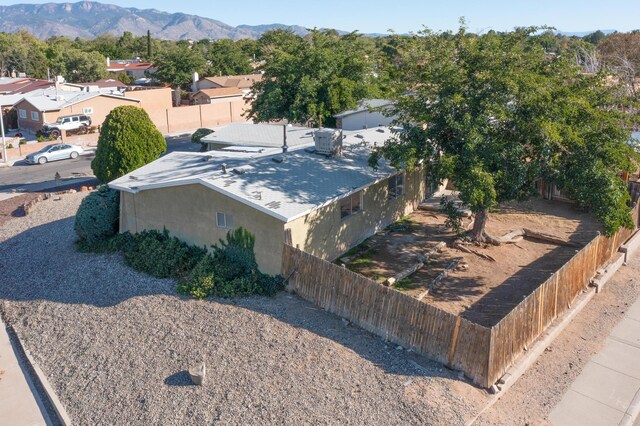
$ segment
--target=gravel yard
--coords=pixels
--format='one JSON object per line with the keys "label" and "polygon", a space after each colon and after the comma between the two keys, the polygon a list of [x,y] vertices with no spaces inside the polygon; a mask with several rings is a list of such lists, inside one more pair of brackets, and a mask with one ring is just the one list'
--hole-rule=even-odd
{"label": "gravel yard", "polygon": [[[489,395],[459,379],[456,373],[424,358],[391,345],[294,296],[283,293],[274,298],[196,301],[177,296],[172,280],[157,280],[126,267],[119,255],[99,255],[76,253],[74,245],[73,216],[84,194],[78,193],[40,203],[29,216],[12,219],[0,226],[0,295],[2,313],[40,364],[75,424],[462,424],[478,412]],[[186,368],[203,360],[207,363],[207,381],[203,387],[190,386]]]}

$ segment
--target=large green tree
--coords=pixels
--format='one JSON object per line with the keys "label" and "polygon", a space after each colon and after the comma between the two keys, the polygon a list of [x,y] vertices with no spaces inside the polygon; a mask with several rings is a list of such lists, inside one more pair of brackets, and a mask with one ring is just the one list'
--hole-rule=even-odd
{"label": "large green tree", "polygon": [[454,181],[462,199],[476,215],[470,237],[475,240],[496,243],[501,241],[485,233],[485,227],[490,210],[503,201],[526,199],[534,194],[534,182],[540,178],[556,183],[581,205],[589,207],[601,221],[607,234],[611,234],[622,226],[631,228],[630,199],[619,173],[632,168],[632,159],[637,156],[629,144],[631,124],[635,118],[618,108],[603,75],[584,75],[571,55],[549,55],[540,40],[538,28],[520,29],[507,33],[468,34],[463,27],[456,34],[423,32],[405,52],[395,82],[397,124],[404,129],[397,133],[397,140],[389,141],[372,155],[371,163],[374,167],[383,156],[397,167],[413,168],[424,162],[434,180],[448,178]]}
{"label": "large green tree", "polygon": [[362,36],[355,33],[341,36],[337,32],[313,30],[303,38],[283,29],[264,34],[260,41],[265,61],[263,81],[255,84],[253,88],[256,97],[249,112],[250,117],[261,122],[265,122],[283,119],[298,123],[307,123],[311,121],[320,126],[327,123],[335,113],[354,107],[358,101],[369,96],[375,77],[373,62],[367,49],[370,45],[363,40]]}
{"label": "large green tree", "polygon": [[158,67],[158,71],[153,74],[153,77],[158,79],[175,87],[181,87],[186,88],[191,83],[194,71],[202,74],[206,66],[206,62],[201,52],[197,49],[193,49],[184,43],[178,43],[175,48],[163,51],[158,56],[154,61],[154,65]]}
{"label": "large green tree", "polygon": [[166,151],[166,141],[144,110],[134,106],[121,106],[113,109],[106,118],[101,130],[96,155],[91,164],[92,169],[96,177],[103,183],[107,183],[124,175],[155,160]]}

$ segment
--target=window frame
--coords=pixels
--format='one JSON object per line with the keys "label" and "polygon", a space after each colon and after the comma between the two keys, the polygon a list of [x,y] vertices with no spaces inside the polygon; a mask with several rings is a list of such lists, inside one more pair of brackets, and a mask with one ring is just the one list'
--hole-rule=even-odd
{"label": "window frame", "polygon": [[39,121],[40,118],[39,113],[38,111],[30,111],[30,119],[33,121]]}
{"label": "window frame", "polygon": [[[364,211],[364,193],[363,189],[358,191],[354,192],[345,197],[342,198],[338,201],[340,202],[339,207],[341,220],[344,220],[354,215]],[[348,200],[349,204],[349,211],[347,214],[343,214],[343,203]],[[358,199],[358,209],[354,211],[354,198]]]}
{"label": "window frame", "polygon": [[[405,172],[403,171],[392,176],[388,178],[387,184],[388,198],[390,200],[398,199],[404,195],[406,191],[405,190],[406,179]],[[393,185],[393,191],[391,188]],[[400,188],[400,191],[397,189]]]}
{"label": "window frame", "polygon": [[[216,225],[218,228],[227,229],[234,229],[234,224],[233,215],[229,213],[221,212],[217,211],[216,214]],[[224,222],[222,225],[221,222],[221,217],[224,218]]]}
{"label": "window frame", "polygon": [[[94,111],[93,107],[84,107],[83,110],[83,114],[86,115],[90,115],[94,113]],[[78,117],[81,119],[82,119],[82,117]]]}
{"label": "window frame", "polygon": [[28,118],[27,117],[27,111],[24,109],[19,109],[19,118],[24,119]]}

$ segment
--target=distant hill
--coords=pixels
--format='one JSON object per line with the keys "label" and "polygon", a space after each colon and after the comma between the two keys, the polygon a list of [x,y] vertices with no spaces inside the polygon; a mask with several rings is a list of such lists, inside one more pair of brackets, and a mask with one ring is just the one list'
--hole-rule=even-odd
{"label": "distant hill", "polygon": [[126,31],[138,36],[145,35],[148,29],[154,38],[173,40],[190,39],[194,40],[207,39],[221,39],[226,38],[236,40],[244,38],[258,39],[264,32],[275,29],[288,29],[299,35],[303,36],[309,33],[307,29],[298,25],[273,24],[257,25],[241,25],[234,27],[217,20],[181,13],[170,13],[152,9],[127,8],[93,1],[82,1],[75,3],[18,4],[7,6],[0,6],[0,32],[14,32],[24,29],[42,39],[58,35],[70,37],[92,38],[105,33],[120,35]]}
{"label": "distant hill", "polygon": [[[571,37],[573,36],[578,37],[583,37],[598,31],[597,29],[595,30],[589,31],[575,32],[571,32],[559,31],[556,33],[563,35]],[[601,31],[606,35],[608,35],[617,31],[618,30],[612,29],[603,29],[599,31]]]}

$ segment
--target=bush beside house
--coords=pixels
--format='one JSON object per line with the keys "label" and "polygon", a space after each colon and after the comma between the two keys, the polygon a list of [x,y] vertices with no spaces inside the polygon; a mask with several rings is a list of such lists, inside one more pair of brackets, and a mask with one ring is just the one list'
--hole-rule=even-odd
{"label": "bush beside house", "polygon": [[113,109],[106,118],[102,126],[95,158],[92,160],[91,167],[96,177],[103,183],[107,183],[155,160],[166,151],[166,141],[144,110],[134,106],[120,106]]}
{"label": "bush beside house", "polygon": [[114,190],[105,185],[103,185],[83,199],[76,214],[74,227],[79,239],[78,243],[80,247],[89,250],[95,250],[117,234],[119,226],[119,191]]}

